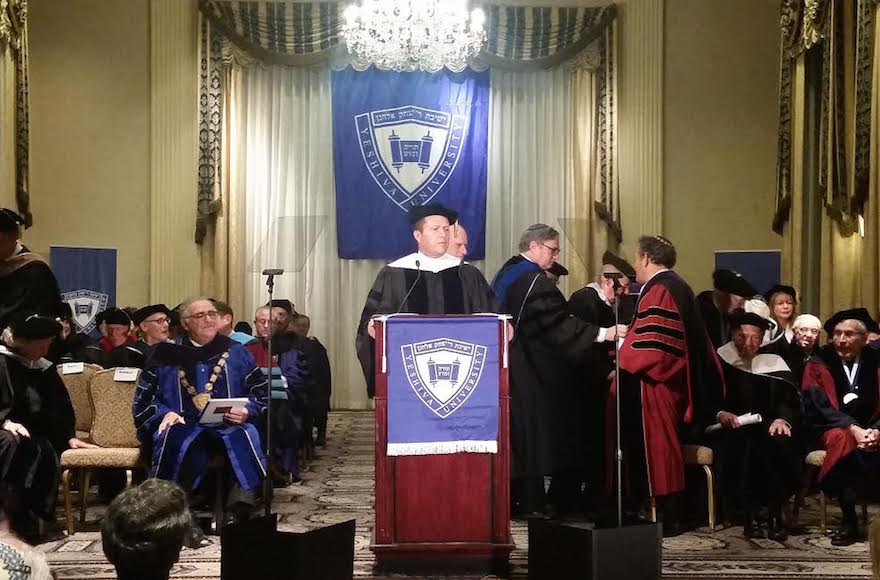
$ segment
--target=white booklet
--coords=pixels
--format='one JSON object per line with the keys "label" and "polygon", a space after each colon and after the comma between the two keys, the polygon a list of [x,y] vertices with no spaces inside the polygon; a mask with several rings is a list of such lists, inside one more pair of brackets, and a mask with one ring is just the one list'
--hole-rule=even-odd
{"label": "white booklet", "polygon": [[225,414],[235,407],[244,407],[249,403],[249,398],[220,398],[216,399],[211,399],[205,408],[198,422],[203,425],[211,425],[223,423],[223,418]]}

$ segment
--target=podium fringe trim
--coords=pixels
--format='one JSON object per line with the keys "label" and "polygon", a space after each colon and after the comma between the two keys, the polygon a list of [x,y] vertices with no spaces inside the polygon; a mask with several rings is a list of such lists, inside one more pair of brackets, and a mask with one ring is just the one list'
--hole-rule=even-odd
{"label": "podium fringe trim", "polygon": [[494,454],[498,452],[498,445],[496,440],[490,441],[457,441],[435,442],[403,443],[387,443],[387,456],[426,455],[442,454],[465,453],[490,453]]}

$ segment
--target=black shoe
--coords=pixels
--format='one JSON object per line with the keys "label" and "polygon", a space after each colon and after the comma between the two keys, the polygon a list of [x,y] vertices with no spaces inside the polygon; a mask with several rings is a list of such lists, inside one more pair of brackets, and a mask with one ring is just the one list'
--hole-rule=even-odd
{"label": "black shoe", "polygon": [[769,520],[768,529],[768,539],[778,542],[783,542],[788,539],[788,528],[780,515],[771,515]]}
{"label": "black shoe", "polygon": [[856,526],[843,526],[833,533],[830,542],[832,546],[849,546],[856,542],[861,541],[861,534]]}
{"label": "black shoe", "polygon": [[743,533],[746,538],[764,538],[764,533],[754,513],[747,512],[745,515],[744,528]]}
{"label": "black shoe", "polygon": [[677,521],[673,521],[669,522],[663,522],[662,527],[663,537],[675,537],[680,535],[686,531],[685,527],[681,523]]}
{"label": "black shoe", "polygon": [[232,525],[244,522],[250,519],[251,514],[254,510],[256,506],[243,502],[235,502],[228,506],[225,511],[223,518],[223,525]]}
{"label": "black shoe", "polygon": [[184,538],[184,544],[187,548],[194,549],[198,549],[210,545],[210,541],[206,538],[204,533],[197,523],[192,522]]}

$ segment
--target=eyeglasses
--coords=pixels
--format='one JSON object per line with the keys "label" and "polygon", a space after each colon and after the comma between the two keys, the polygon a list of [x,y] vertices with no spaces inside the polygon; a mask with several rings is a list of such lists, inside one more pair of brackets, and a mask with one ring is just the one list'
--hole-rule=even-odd
{"label": "eyeglasses", "polygon": [[820,331],[819,329],[809,328],[796,328],[793,333],[797,334],[815,336],[819,335]]}
{"label": "eyeglasses", "polygon": [[546,244],[542,242],[540,242],[541,245],[550,250],[552,255],[558,255],[561,251],[560,247],[556,246],[558,247],[549,246]]}
{"label": "eyeglasses", "polygon": [[201,312],[184,317],[184,318],[191,319],[201,320],[208,319],[212,320],[217,318],[220,314],[215,310],[213,311],[209,311]]}
{"label": "eyeglasses", "polygon": [[836,330],[832,333],[834,338],[842,337],[847,338],[853,338],[861,335],[865,335],[866,333],[860,331],[842,330]]}
{"label": "eyeglasses", "polygon": [[165,324],[170,323],[170,319],[167,317],[160,317],[162,318],[150,319],[144,320],[144,322],[156,323],[157,324],[161,325]]}

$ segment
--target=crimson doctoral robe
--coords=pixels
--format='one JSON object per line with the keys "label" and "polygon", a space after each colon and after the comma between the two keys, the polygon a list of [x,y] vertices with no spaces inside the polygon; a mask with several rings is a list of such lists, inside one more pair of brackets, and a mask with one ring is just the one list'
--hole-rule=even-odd
{"label": "crimson doctoral robe", "polygon": [[[681,443],[697,440],[707,425],[714,423],[724,392],[724,379],[720,364],[695,301],[694,294],[685,281],[672,271],[661,271],[644,286],[637,305],[636,316],[619,351],[621,376],[616,379],[609,402],[609,413],[613,414],[618,388],[621,396],[621,427],[624,439],[629,443],[623,454],[628,467],[630,487],[653,496],[669,495],[684,490],[684,465]],[[608,422],[611,429],[615,424],[613,417]]]}

